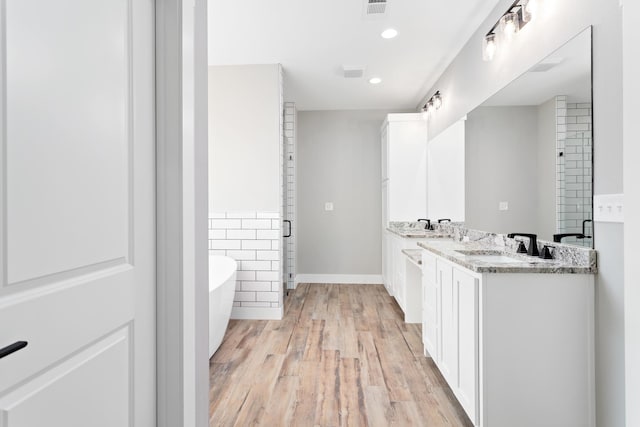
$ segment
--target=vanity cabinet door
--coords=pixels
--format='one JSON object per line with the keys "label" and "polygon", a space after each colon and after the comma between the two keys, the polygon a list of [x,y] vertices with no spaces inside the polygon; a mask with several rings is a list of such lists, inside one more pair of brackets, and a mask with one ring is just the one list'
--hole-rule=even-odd
{"label": "vanity cabinet door", "polygon": [[390,240],[389,231],[383,229],[382,234],[382,269],[383,283],[386,290],[390,293],[390,267],[391,261],[389,256],[390,254]]}
{"label": "vanity cabinet door", "polygon": [[477,279],[454,267],[453,272],[453,284],[457,291],[458,353],[458,380],[454,392],[472,422],[477,426],[478,410],[478,363],[479,359],[478,344],[478,290],[479,284]]}
{"label": "vanity cabinet door", "polygon": [[441,332],[440,359],[438,365],[443,375],[453,389],[458,382],[458,292],[453,280],[453,269],[450,263],[438,259],[436,264],[437,266],[437,278],[439,282],[441,303]]}
{"label": "vanity cabinet door", "polygon": [[405,282],[405,257],[402,252],[403,246],[402,238],[396,235],[392,235],[392,254],[393,274],[392,285],[393,295],[404,312],[405,310],[405,294],[404,290]]}
{"label": "vanity cabinet door", "polygon": [[430,356],[437,362],[438,358],[439,324],[439,308],[440,300],[439,287],[436,278],[436,259],[423,250],[422,255],[422,334],[423,342],[426,352],[425,356]]}

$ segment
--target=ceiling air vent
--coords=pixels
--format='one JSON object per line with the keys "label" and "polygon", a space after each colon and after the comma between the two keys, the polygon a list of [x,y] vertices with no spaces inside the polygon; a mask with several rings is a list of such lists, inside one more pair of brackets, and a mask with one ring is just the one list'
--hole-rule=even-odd
{"label": "ceiling air vent", "polygon": [[343,76],[346,78],[360,78],[363,76],[364,72],[364,67],[356,66],[343,66]]}
{"label": "ceiling air vent", "polygon": [[366,15],[375,15],[384,14],[386,10],[387,0],[366,0]]}

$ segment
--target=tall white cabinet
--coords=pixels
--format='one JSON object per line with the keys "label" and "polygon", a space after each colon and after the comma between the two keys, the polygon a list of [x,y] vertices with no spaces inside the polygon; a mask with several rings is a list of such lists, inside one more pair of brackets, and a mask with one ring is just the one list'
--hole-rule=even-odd
{"label": "tall white cabinet", "polygon": [[382,217],[384,229],[390,221],[414,221],[419,218],[425,217],[427,210],[427,124],[421,114],[389,114],[383,123],[381,131],[382,187],[383,213]]}
{"label": "tall white cabinet", "polygon": [[[389,289],[391,274],[392,238],[386,229],[390,221],[415,221],[419,218],[425,218],[427,213],[427,124],[421,114],[409,113],[405,114],[388,114],[381,128],[381,167],[382,219],[382,271],[384,284]],[[402,254],[397,253],[398,258]]]}

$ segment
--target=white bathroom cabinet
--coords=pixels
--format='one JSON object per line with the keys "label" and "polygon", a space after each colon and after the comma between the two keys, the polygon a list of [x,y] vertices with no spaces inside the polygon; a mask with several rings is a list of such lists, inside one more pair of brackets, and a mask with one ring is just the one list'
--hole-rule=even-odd
{"label": "white bathroom cabinet", "polygon": [[397,302],[404,314],[404,319],[406,323],[422,323],[422,307],[421,303],[422,297],[422,274],[420,269],[417,274],[412,270],[417,268],[403,252],[403,250],[410,249],[419,249],[417,243],[429,240],[429,238],[404,237],[389,231],[385,230],[383,234],[387,252],[386,260],[388,261],[386,269],[387,273],[384,283],[388,293],[395,298]]}
{"label": "white bathroom cabinet", "polygon": [[594,393],[594,277],[590,274],[490,273],[476,273],[423,249],[422,255],[423,283],[423,340],[426,354],[431,356],[474,425],[481,427],[531,427],[546,426],[579,427],[595,425]]}
{"label": "white bathroom cabinet", "polygon": [[383,227],[387,227],[389,221],[414,221],[425,216],[427,211],[427,124],[421,114],[409,113],[405,114],[388,114],[381,128],[381,166],[383,213]]}

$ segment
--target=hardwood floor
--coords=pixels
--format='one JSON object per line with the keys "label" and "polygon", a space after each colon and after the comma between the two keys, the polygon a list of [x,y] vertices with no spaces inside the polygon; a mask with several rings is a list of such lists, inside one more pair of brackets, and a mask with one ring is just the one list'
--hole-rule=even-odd
{"label": "hardwood floor", "polygon": [[419,324],[404,324],[401,310],[381,285],[338,285],[302,284],[286,298],[284,319],[280,321],[260,321],[232,320],[220,348],[210,360],[210,426],[385,426],[472,426],[431,359],[423,356]]}

